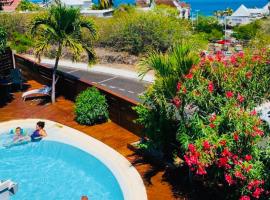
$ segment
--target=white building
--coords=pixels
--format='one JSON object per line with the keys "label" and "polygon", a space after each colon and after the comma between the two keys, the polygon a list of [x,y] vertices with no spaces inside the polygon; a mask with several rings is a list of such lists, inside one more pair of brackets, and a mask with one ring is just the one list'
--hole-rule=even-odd
{"label": "white building", "polygon": [[231,16],[227,17],[228,23],[229,24],[233,26],[237,25],[246,24],[247,24],[257,19],[259,19],[265,16],[269,15],[269,13],[270,3],[268,3],[262,8],[248,8],[242,4]]}
{"label": "white building", "polygon": [[189,15],[191,14],[190,11],[191,10],[190,5],[185,3],[186,2],[181,2],[177,0],[174,0],[173,3],[173,4],[177,9],[179,12],[179,17],[181,18],[188,19],[192,16]]}
{"label": "white building", "polygon": [[61,2],[67,6],[69,6],[82,9],[82,10],[87,9],[89,9],[90,8],[92,4],[92,0],[61,0]]}

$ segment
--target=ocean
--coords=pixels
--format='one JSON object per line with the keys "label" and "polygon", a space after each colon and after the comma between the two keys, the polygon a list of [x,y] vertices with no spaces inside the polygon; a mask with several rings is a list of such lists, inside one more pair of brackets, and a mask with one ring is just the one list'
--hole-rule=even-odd
{"label": "ocean", "polygon": [[224,10],[229,7],[235,10],[242,4],[243,4],[247,7],[251,8],[256,7],[260,8],[266,5],[268,1],[269,0],[186,0],[185,2],[190,4],[192,9],[192,12],[196,13],[196,10],[199,10],[199,13],[203,15],[213,15],[213,12],[217,10]]}
{"label": "ocean", "polygon": [[[185,2],[190,4],[192,9],[192,12],[196,13],[196,10],[199,10],[199,13],[203,15],[213,15],[214,10],[224,10],[229,7],[235,10],[242,4],[243,4],[247,7],[262,7],[266,5],[268,1],[269,0],[185,0]],[[113,0],[114,4],[115,8],[116,7],[122,4],[135,4],[135,0]],[[42,2],[42,0],[30,0],[33,2],[37,3]],[[98,0],[91,0],[95,3],[98,3]]]}

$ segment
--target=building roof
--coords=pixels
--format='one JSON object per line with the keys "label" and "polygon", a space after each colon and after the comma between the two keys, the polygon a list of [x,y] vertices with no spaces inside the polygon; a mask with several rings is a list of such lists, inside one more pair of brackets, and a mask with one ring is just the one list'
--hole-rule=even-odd
{"label": "building roof", "polygon": [[250,15],[249,9],[247,8],[242,4],[231,16],[236,17],[249,17]]}
{"label": "building roof", "polygon": [[61,2],[65,4],[70,6],[75,5],[73,6],[78,5],[83,5],[84,3],[84,1],[82,0],[61,0]]}
{"label": "building roof", "polygon": [[261,15],[268,14],[269,12],[268,6],[270,6],[270,3],[268,3],[262,8],[248,8],[242,4],[231,16],[234,17],[248,17],[252,15]]}

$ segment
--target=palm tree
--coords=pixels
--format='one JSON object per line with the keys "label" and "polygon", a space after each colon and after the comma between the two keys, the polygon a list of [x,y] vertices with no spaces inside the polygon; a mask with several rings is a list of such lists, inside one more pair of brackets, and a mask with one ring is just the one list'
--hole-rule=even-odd
{"label": "palm tree", "polygon": [[88,30],[93,38],[97,37],[96,36],[96,29],[94,24],[91,20],[83,18],[80,14],[79,9],[64,6],[60,1],[56,1],[56,4],[51,6],[48,12],[45,16],[39,16],[33,20],[31,30],[32,36],[36,38],[36,54],[38,57],[52,46],[56,46],[57,48],[55,60],[55,64],[53,68],[52,79],[52,93],[51,98],[53,104],[55,101],[55,89],[56,73],[59,61],[61,57],[63,48],[67,48],[69,50],[73,53],[73,59],[76,61],[84,50],[88,53],[89,62],[94,59],[94,52],[92,46],[83,41],[82,33],[83,29]]}
{"label": "palm tree", "polygon": [[215,12],[214,10],[214,15],[217,19],[218,20],[221,15],[221,11],[220,10],[216,10]]}
{"label": "palm tree", "polygon": [[143,77],[150,71],[153,70],[155,73],[156,79],[156,83],[161,82],[159,83],[165,86],[166,90],[163,94],[168,98],[172,97],[175,93],[176,88],[175,86],[179,80],[183,75],[188,73],[191,68],[197,61],[195,54],[191,46],[183,44],[177,44],[171,48],[168,53],[164,55],[161,53],[156,52],[152,53],[145,59],[141,61],[140,66],[140,76]]}
{"label": "palm tree", "polygon": [[233,9],[229,8],[228,8],[224,11],[226,12],[226,16],[231,16],[233,13]]}

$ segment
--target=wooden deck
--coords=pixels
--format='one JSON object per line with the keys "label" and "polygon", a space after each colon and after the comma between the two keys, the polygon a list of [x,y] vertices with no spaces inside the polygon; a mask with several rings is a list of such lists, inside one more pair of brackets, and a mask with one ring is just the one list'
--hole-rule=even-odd
{"label": "wooden deck", "polygon": [[[73,113],[74,103],[61,97],[58,98],[57,103],[53,105],[41,99],[36,99],[28,100],[24,102],[21,98],[21,92],[13,93],[13,98],[9,102],[1,103],[0,106],[0,121],[6,121],[15,119],[34,118],[41,118],[55,121],[83,132],[97,139],[110,146],[120,153],[132,162],[144,179],[147,190],[149,200],[160,200],[181,199],[185,199],[178,196],[178,197],[172,192],[174,187],[169,183],[168,179],[164,180],[164,170],[153,166],[146,161],[135,155],[127,148],[127,144],[138,140],[137,136],[114,123],[110,122],[100,125],[90,126],[84,126],[80,125],[74,121],[74,111]],[[42,87],[41,85],[35,81],[28,81],[29,88],[33,89]]]}

